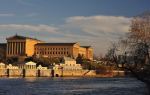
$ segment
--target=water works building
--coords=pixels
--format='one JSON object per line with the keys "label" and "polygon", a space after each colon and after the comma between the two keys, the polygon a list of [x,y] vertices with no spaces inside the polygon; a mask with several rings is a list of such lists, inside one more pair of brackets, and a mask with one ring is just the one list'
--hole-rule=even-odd
{"label": "water works building", "polygon": [[[0,46],[0,49],[4,51],[6,58],[15,57],[29,57],[35,55],[41,57],[39,56],[46,57],[60,57],[69,56],[75,58],[80,54],[84,56],[84,57],[88,59],[93,60],[93,48],[92,50],[91,46],[80,46],[80,44],[78,43],[45,43],[44,41],[40,41],[40,40],[28,37],[26,37],[18,35],[15,35],[11,37],[6,38],[7,42],[8,43],[2,44],[0,44],[1,45],[3,45],[2,47]],[[1,53],[0,55],[2,55]]]}

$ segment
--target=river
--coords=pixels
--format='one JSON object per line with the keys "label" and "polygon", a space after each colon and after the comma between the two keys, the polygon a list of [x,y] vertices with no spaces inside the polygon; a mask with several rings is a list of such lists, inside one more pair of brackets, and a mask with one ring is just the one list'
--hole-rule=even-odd
{"label": "river", "polygon": [[0,78],[0,95],[145,95],[146,89],[145,85],[141,82],[133,78],[89,78],[71,77],[63,77],[59,78]]}

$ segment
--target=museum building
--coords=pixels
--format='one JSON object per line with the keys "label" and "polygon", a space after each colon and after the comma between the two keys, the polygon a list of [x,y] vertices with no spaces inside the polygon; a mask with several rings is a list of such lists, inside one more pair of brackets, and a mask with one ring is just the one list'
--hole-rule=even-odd
{"label": "museum building", "polygon": [[15,57],[22,57],[22,56],[26,57],[30,57],[34,55],[38,56],[39,57],[61,57],[68,56],[76,59],[79,54],[84,56],[87,59],[93,60],[93,50],[91,46],[80,46],[80,44],[76,42],[77,43],[46,43],[43,41],[33,38],[21,36],[16,34],[16,35],[6,38],[7,42],[6,45],[2,44],[3,46],[3,48],[0,47],[1,49],[5,49],[3,50],[7,52],[3,55],[6,55],[6,58]]}

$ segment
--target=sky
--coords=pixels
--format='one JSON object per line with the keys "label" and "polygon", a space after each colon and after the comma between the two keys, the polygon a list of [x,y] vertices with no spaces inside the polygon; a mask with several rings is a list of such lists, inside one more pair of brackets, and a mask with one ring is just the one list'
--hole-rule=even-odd
{"label": "sky", "polygon": [[94,52],[96,55],[105,54],[110,47],[111,43],[115,42],[124,36],[129,32],[130,24],[132,17],[140,14],[146,11],[150,11],[150,0],[0,0],[0,42],[2,43],[6,42],[6,37],[12,36],[16,34],[29,37],[33,37],[47,42],[78,42],[82,45],[90,45],[94,48]]}

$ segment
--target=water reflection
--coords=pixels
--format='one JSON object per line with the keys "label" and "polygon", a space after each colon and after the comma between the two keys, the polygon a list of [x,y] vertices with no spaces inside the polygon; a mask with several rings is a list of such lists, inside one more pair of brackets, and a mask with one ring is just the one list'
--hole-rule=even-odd
{"label": "water reflection", "polygon": [[24,78],[26,82],[33,82],[37,80],[37,78],[33,77],[27,77],[29,78]]}
{"label": "water reflection", "polygon": [[145,85],[141,82],[133,78],[85,78],[74,77],[70,78],[0,78],[0,95],[134,95],[144,95],[146,91]]}

